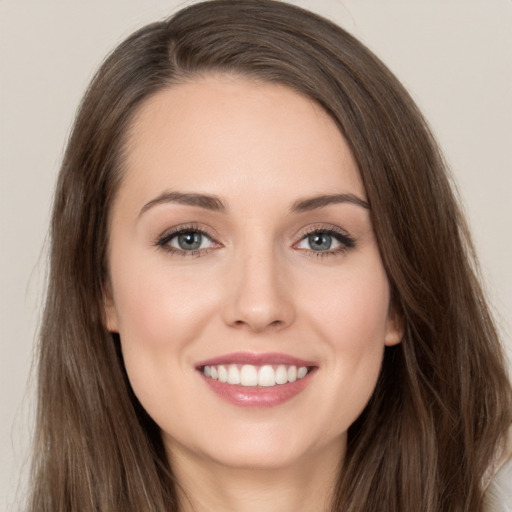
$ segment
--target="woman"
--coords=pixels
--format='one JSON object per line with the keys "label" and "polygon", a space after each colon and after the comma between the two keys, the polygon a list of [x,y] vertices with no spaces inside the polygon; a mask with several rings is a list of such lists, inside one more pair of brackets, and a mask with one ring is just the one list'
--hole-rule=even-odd
{"label": "woman", "polygon": [[506,434],[511,422],[511,393],[496,332],[474,274],[471,244],[448,182],[442,159],[421,115],[398,81],[367,49],[340,28],[305,11],[280,2],[221,0],[193,5],[164,22],[146,26],[122,43],[101,67],[83,101],[67,149],[57,187],[52,225],[51,273],[41,338],[38,418],[31,511],[105,510],[190,511],[195,510],[482,511],[484,491],[507,453]]}

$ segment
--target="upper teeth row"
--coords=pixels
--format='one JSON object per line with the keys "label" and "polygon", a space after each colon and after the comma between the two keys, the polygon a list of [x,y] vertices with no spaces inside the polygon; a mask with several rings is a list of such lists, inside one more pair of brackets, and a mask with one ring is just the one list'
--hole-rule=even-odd
{"label": "upper teeth row", "polygon": [[235,364],[229,365],[203,366],[203,372],[205,376],[225,383],[246,386],[260,386],[269,387],[278,384],[285,384],[305,377],[308,372],[307,367],[303,367],[279,365],[275,368],[271,365],[264,365],[260,367],[247,364],[240,367]]}

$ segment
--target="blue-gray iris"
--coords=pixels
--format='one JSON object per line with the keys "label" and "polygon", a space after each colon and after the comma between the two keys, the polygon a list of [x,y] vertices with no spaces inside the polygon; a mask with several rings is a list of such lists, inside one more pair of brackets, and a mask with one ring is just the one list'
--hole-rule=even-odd
{"label": "blue-gray iris", "polygon": [[192,250],[199,249],[201,245],[202,239],[202,235],[199,233],[190,232],[186,233],[183,233],[178,236],[178,243],[181,249],[186,250]]}
{"label": "blue-gray iris", "polygon": [[316,251],[327,250],[331,247],[332,241],[332,237],[329,235],[324,233],[308,235],[308,239],[311,249]]}

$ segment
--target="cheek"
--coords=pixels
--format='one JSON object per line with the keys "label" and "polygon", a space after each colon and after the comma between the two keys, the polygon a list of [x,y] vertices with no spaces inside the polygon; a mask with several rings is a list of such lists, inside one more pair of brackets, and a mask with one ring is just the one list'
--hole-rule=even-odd
{"label": "cheek", "polygon": [[332,415],[333,421],[327,424],[333,429],[324,433],[327,437],[347,428],[353,423],[363,410],[374,391],[381,367],[386,337],[389,306],[389,287],[386,275],[380,265],[362,265],[358,267],[353,267],[345,273],[340,272],[339,277],[326,283],[326,292],[323,297],[317,296],[304,307],[310,312],[310,321],[316,331],[317,337],[323,341],[324,364],[329,380],[323,381],[322,403],[318,403],[318,409],[323,409],[326,416]]}
{"label": "cheek", "polygon": [[159,425],[169,423],[167,404],[173,404],[173,408],[186,407],[187,402],[194,401],[189,391],[182,384],[191,368],[187,358],[187,352],[200,338],[218,301],[213,290],[206,288],[203,279],[186,279],[183,274],[168,266],[148,262],[147,258],[143,265],[133,253],[129,258],[119,259],[111,277],[121,345],[125,366],[133,391],[144,408]]}
{"label": "cheek", "polygon": [[165,350],[172,339],[176,343],[193,338],[196,330],[200,329],[205,315],[216,301],[201,279],[188,279],[171,267],[156,263],[150,264],[146,261],[139,266],[134,258],[123,263],[112,277],[117,316],[121,338],[127,341]]}
{"label": "cheek", "polygon": [[[170,389],[170,378],[179,378],[183,372],[186,349],[198,339],[217,302],[213,291],[208,292],[202,279],[188,279],[183,276],[183,272],[147,257],[138,257],[135,251],[125,258],[116,258],[111,277],[118,328],[123,356],[127,372],[134,391],[142,403],[150,402],[165,389]],[[142,394],[148,395],[145,399]]]}
{"label": "cheek", "polygon": [[[305,311],[309,310],[318,321],[319,328],[323,330],[333,348],[350,351],[356,353],[364,353],[366,349],[375,346],[383,347],[388,323],[390,294],[388,280],[380,261],[377,257],[360,259],[338,273],[333,273],[323,280],[323,292],[314,294],[305,307]],[[311,290],[313,282],[306,285]]]}

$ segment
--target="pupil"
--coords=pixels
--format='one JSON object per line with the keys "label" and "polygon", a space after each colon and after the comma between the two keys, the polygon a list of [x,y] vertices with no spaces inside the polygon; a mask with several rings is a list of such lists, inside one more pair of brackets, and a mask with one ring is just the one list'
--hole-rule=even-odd
{"label": "pupil", "polygon": [[331,235],[323,234],[314,234],[309,236],[309,241],[310,245],[313,250],[327,250],[331,247],[332,239]]}
{"label": "pupil", "polygon": [[201,233],[185,233],[180,235],[179,234],[178,242],[181,249],[187,250],[191,250],[198,249],[201,244]]}

